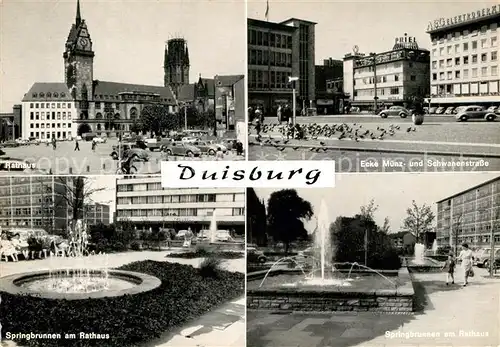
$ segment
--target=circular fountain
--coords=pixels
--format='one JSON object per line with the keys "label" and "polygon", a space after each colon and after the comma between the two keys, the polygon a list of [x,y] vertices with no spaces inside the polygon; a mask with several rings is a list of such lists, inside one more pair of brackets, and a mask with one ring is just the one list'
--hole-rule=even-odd
{"label": "circular fountain", "polygon": [[156,277],[141,273],[118,270],[108,270],[107,265],[107,255],[105,260],[106,266],[101,269],[91,269],[85,266],[85,260],[90,256],[87,250],[88,240],[87,227],[80,220],[75,223],[73,228],[69,228],[70,242],[68,251],[76,260],[77,267],[65,269],[52,269],[32,272],[16,274],[0,278],[0,289],[5,292],[18,295],[28,295],[51,299],[62,299],[71,300],[108,297],[137,294],[155,289],[161,285],[161,281]]}

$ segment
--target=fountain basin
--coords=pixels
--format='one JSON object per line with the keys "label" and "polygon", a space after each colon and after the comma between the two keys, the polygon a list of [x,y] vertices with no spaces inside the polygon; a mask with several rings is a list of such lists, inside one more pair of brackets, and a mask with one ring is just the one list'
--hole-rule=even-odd
{"label": "fountain basin", "polygon": [[[56,299],[75,300],[122,296],[125,295],[132,295],[149,291],[161,286],[161,282],[158,278],[142,273],[118,270],[108,270],[108,275],[109,285],[99,290],[88,292],[64,291],[65,292],[52,291],[48,288],[53,284],[55,280],[64,281],[65,277],[69,282],[78,271],[77,269],[61,269],[54,271],[39,271],[16,274],[0,278],[0,290],[15,295],[27,295],[49,299]],[[103,270],[90,270],[89,275],[90,281],[103,277]]]}
{"label": "fountain basin", "polygon": [[[263,277],[258,278],[254,275],[249,276],[247,284],[247,308],[258,310],[289,311],[313,311],[320,312],[343,311],[368,311],[397,313],[402,312],[408,313],[413,311],[414,290],[408,269],[404,266],[390,277],[390,282],[378,275],[365,273],[353,274],[348,286],[340,285],[311,285],[301,281],[305,277],[296,271],[291,271],[283,269],[272,271],[262,287],[259,287]],[[290,283],[299,283],[294,286],[287,285]]]}
{"label": "fountain basin", "polygon": [[445,262],[441,262],[434,259],[427,257],[425,257],[422,259],[406,258],[406,263],[411,273],[412,272],[442,272],[445,266]]}

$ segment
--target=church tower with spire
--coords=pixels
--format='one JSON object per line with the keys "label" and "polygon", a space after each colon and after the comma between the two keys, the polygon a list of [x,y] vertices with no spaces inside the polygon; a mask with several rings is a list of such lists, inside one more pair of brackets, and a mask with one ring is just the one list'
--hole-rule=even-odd
{"label": "church tower with spire", "polygon": [[188,49],[186,39],[178,38],[168,40],[165,50],[164,63],[164,85],[165,87],[169,86],[178,98],[182,86],[189,84],[189,70],[190,66]]}
{"label": "church tower with spire", "polygon": [[65,45],[65,50],[63,54],[64,62],[65,82],[72,95],[73,99],[77,102],[77,107],[80,111],[80,118],[88,119],[88,112],[89,102],[92,98],[93,92],[93,69],[94,53],[92,49],[92,43],[85,20],[81,19],[80,1],[77,0],[77,5],[75,22],[71,27],[70,32]]}

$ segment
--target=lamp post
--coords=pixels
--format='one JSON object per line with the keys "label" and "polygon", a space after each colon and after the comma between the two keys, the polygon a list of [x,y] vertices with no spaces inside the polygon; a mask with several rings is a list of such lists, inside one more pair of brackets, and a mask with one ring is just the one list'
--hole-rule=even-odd
{"label": "lamp post", "polygon": [[377,82],[376,63],[376,56],[377,54],[372,52],[371,54],[370,52],[370,56],[372,59],[373,68],[374,76],[374,112],[377,112],[378,106],[377,86]]}
{"label": "lamp post", "polygon": [[293,125],[297,124],[296,123],[296,81],[298,81],[299,77],[293,77],[289,76],[289,83],[292,83],[292,106],[293,116],[292,114]]}

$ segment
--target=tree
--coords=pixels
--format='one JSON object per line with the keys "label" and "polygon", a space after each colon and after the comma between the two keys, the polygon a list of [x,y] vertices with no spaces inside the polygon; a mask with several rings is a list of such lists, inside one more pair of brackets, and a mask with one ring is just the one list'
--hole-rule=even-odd
{"label": "tree", "polygon": [[387,217],[385,217],[383,226],[379,228],[379,231],[383,233],[388,234],[390,230],[390,225],[389,218]]}
{"label": "tree", "polygon": [[424,234],[433,230],[432,225],[434,221],[435,217],[434,213],[432,211],[431,207],[425,204],[419,207],[413,199],[411,207],[407,208],[407,216],[404,220],[403,224],[403,228],[407,231],[412,233],[415,237],[417,243],[422,241],[420,238],[423,233]]}
{"label": "tree", "polygon": [[373,221],[375,212],[377,211],[379,206],[374,204],[376,203],[375,202],[372,198],[368,204],[368,205],[361,206],[360,209],[360,215],[365,219]]}
{"label": "tree", "polygon": [[144,107],[141,113],[141,117],[142,129],[149,132],[154,133],[158,135],[165,131],[177,130],[181,126],[179,120],[179,114],[170,113],[167,105],[159,104],[152,104]]}
{"label": "tree", "polygon": [[267,211],[268,217],[268,231],[275,241],[282,241],[285,247],[285,253],[287,253],[291,242],[301,238],[307,238],[307,232],[304,227],[302,219],[310,220],[314,213],[310,202],[300,197],[294,189],[285,189],[272,193],[268,200],[268,207]]}

